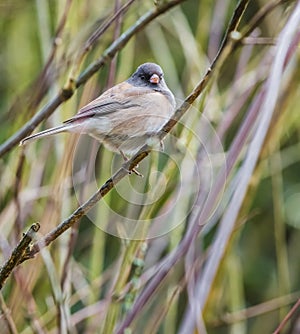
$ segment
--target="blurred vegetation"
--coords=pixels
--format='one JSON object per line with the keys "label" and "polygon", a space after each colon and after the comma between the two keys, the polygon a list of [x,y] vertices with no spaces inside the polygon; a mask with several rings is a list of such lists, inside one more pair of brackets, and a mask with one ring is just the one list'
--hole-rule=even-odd
{"label": "blurred vegetation", "polygon": [[[145,178],[130,175],[106,196],[90,213],[33,258],[18,266],[7,280],[0,297],[1,313],[0,317],[1,333],[114,333],[133,313],[132,333],[239,333],[272,333],[300,296],[300,187],[299,46],[295,46],[280,78],[281,84],[275,110],[256,164],[236,217],[227,210],[235,206],[235,191],[244,181],[242,172],[260,122],[259,108],[249,131],[242,128],[253,113],[252,107],[267,88],[272,72],[278,38],[295,10],[297,1],[251,0],[237,29],[246,29],[260,9],[268,5],[267,14],[214,72],[213,78],[204,92],[165,141],[164,152],[154,152],[138,166]],[[12,136],[60,91],[92,65],[114,41],[148,11],[169,1],[133,1],[119,18],[109,21],[125,2],[120,0],[110,1],[40,0],[16,1],[0,0],[0,74],[0,144],[4,143]],[[16,145],[1,157],[0,224],[0,261],[4,263],[28,227],[35,222],[41,223],[40,235],[45,235],[67,217],[95,191],[94,175],[99,188],[121,164],[122,160],[89,139],[65,134],[30,144],[25,150]],[[35,131],[58,124],[75,114],[77,110],[109,87],[128,78],[139,64],[150,61],[160,64],[164,70],[167,83],[179,101],[184,99],[201,79],[217,53],[238,1],[218,0],[185,0],[156,18],[131,38],[112,59],[105,59],[105,65],[77,89],[69,100],[59,106]],[[198,197],[211,201],[209,190],[214,187],[218,174],[227,163],[228,173],[217,207],[212,203],[214,214],[204,221],[197,220]],[[150,298],[146,299],[147,286],[172,255],[177,254],[174,264]],[[218,263],[211,262],[228,215],[232,222],[232,228],[220,247],[221,257]],[[300,333],[300,314],[298,308],[281,333]],[[192,224],[203,225],[187,249],[181,246],[185,235],[193,228]],[[107,22],[108,27],[98,39],[92,38]],[[146,306],[135,311],[135,300],[145,301]],[[217,266],[213,276],[205,275],[209,266]],[[206,286],[207,297],[200,290]],[[222,146],[215,145],[216,137]]]}

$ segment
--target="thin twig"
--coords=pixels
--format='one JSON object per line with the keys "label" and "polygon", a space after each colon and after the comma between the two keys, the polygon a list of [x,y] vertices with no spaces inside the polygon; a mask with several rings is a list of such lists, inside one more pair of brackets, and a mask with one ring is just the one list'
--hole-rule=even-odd
{"label": "thin twig", "polygon": [[[37,253],[39,252],[41,248],[47,246],[68,229],[76,223],[106,195],[118,182],[128,175],[128,171],[132,171],[150,152],[152,148],[145,144],[136,155],[135,155],[120,168],[102,187],[64,221],[62,222],[39,241],[33,245],[23,258],[21,262],[33,257]],[[210,67],[204,77],[182,104],[176,111],[173,117],[163,128],[158,134],[159,139],[163,139],[177,123],[178,121],[190,107],[191,105],[200,94],[206,86],[211,73],[212,73]]]}
{"label": "thin twig", "polygon": [[15,173],[16,179],[15,177],[14,192],[14,200],[16,208],[16,218],[14,224],[16,227],[15,231],[17,240],[18,240],[22,230],[21,213],[21,205],[19,196],[20,192],[22,173],[23,170],[25,159],[24,149],[20,153],[17,168]]}
{"label": "thin twig", "polygon": [[22,262],[30,258],[34,257],[35,254],[39,252],[41,248],[47,246],[56,239],[63,233],[68,229],[75,224],[90,210],[121,180],[133,169],[150,153],[150,148],[146,144],[136,155],[127,162],[94,194],[81,206],[75,211],[71,215],[52,230],[40,240],[33,245],[24,255],[21,261]]}
{"label": "thin twig", "polygon": [[296,302],[292,308],[284,318],[280,324],[273,333],[274,334],[280,334],[283,329],[287,323],[295,313],[298,308],[300,308],[300,297],[297,302]]}
{"label": "thin twig", "polygon": [[[109,72],[108,77],[107,84],[107,88],[108,88],[112,87],[115,79],[117,64],[117,57],[115,56],[112,60],[110,64]],[[119,16],[116,22],[114,29],[114,40],[116,40],[119,36],[121,31],[122,17],[123,16]],[[120,9],[119,10],[120,4],[120,0],[116,0],[115,3],[115,12],[118,13]]]}
{"label": "thin twig", "polygon": [[78,226],[75,226],[73,224],[68,242],[67,253],[62,267],[62,271],[60,283],[61,290],[64,291],[64,287],[67,281],[69,270],[70,264],[75,246],[78,236]]}
{"label": "thin twig", "polygon": [[[121,16],[124,15],[135,0],[129,0],[129,1],[115,11],[115,13],[96,29],[90,36],[85,43],[84,46],[81,51],[80,51],[76,61],[75,61],[73,69],[71,70],[71,74],[69,79],[73,80],[74,79],[76,75],[76,71],[79,71],[80,67],[88,53],[95,45],[96,43],[100,38],[108,29],[115,22],[116,22],[118,26],[118,22]],[[115,40],[120,36],[115,36],[114,40]]]}
{"label": "thin twig", "polygon": [[129,0],[129,1],[119,8],[119,6],[115,11],[112,17],[103,24],[90,36],[85,44],[84,49],[82,53],[84,53],[88,51],[111,25],[114,21],[116,21],[118,26],[118,23],[120,16],[124,15],[129,8],[130,6],[135,0]]}
{"label": "thin twig", "polygon": [[[94,194],[81,206],[70,215],[67,219],[62,222],[31,247],[27,249],[26,253],[21,256],[18,263],[19,264],[30,258],[33,258],[43,247],[47,246],[60,236],[63,233],[68,229],[75,224],[105,196],[114,186],[117,183],[127,175],[128,171],[132,171],[150,152],[152,148],[147,145],[144,145],[139,152],[128,161]],[[163,128],[158,135],[160,139],[163,139],[171,130],[190,107],[192,104],[205,88],[212,73],[212,68],[214,68],[224,52],[226,46],[223,42],[218,54],[214,60],[211,67],[207,71],[202,79],[177,110],[172,118]],[[235,29],[236,25],[239,20],[236,16],[241,12],[236,10],[233,16],[230,26]],[[227,36],[231,33],[229,29],[224,39],[229,40]],[[245,0],[240,2],[244,5],[250,0]],[[179,0],[173,2],[179,3]],[[151,17],[156,14],[154,12]],[[151,20],[149,16],[147,20]],[[233,41],[237,43],[239,41]]]}
{"label": "thin twig", "polygon": [[114,57],[117,52],[120,51],[135,34],[144,28],[156,18],[185,0],[173,0],[168,2],[164,2],[161,6],[157,6],[150,10],[139,19],[138,19],[136,23],[127,30],[105,50],[102,56],[83,71],[76,80],[70,77],[67,83],[47,105],[46,105],[36,114],[19,130],[0,146],[0,158],[14,147],[25,137],[31,133],[40,123],[51,115],[56,109],[59,106],[73,95],[76,89],[82,85],[110,60]]}
{"label": "thin twig", "polygon": [[277,41],[277,40],[272,37],[247,37],[243,39],[243,45],[276,45]]}
{"label": "thin twig", "polygon": [[[113,188],[115,184],[125,177],[133,168],[148,155],[151,150],[149,146],[145,145],[138,153],[127,162],[93,195],[64,221],[37,242],[22,255],[17,264],[19,264],[32,257],[39,252],[41,248],[47,246],[78,221]],[[110,57],[130,39],[137,30],[143,27],[157,16],[181,1],[178,0],[167,3],[164,7],[163,12],[161,7],[155,11],[152,10],[139,20],[136,25],[131,28],[118,39],[103,55],[100,60],[88,68],[79,78],[77,82],[78,87],[82,84],[98,70],[106,61],[106,57]],[[205,88],[212,74],[212,70],[219,60],[226,46],[223,42],[221,48],[211,66],[207,71],[203,78],[184,102],[176,111],[173,118],[169,121],[159,133],[159,137],[163,139],[177,123],[190,106]],[[230,27],[235,30],[239,19],[237,16],[242,14],[244,10],[235,11]],[[56,98],[52,103],[59,105],[61,98],[65,99],[69,99],[68,90],[63,95]],[[228,37],[231,31],[228,29],[224,40],[229,41]],[[249,2],[246,0],[241,2],[244,6]],[[234,40],[231,47],[240,41]]]}
{"label": "thin twig", "polygon": [[30,112],[27,114],[31,115],[35,110],[40,103],[43,98],[48,91],[50,86],[53,81],[58,75],[55,67],[53,63],[57,53],[58,47],[60,44],[62,34],[66,25],[67,20],[71,5],[73,0],[66,0],[65,7],[64,9],[56,31],[53,38],[52,47],[47,60],[44,65],[40,73],[34,81],[21,95],[17,96],[15,100],[3,118],[1,115],[0,122],[2,119],[4,120],[11,115],[15,118],[16,113],[19,113],[20,108],[20,104],[24,106],[24,101],[27,101],[29,96],[29,99],[27,109]]}
{"label": "thin twig", "polygon": [[[202,225],[198,224],[194,226],[196,227],[191,229],[189,235],[186,235],[181,243],[174,252],[162,266],[161,266],[152,280],[139,296],[134,305],[132,309],[127,315],[116,331],[116,333],[123,333],[130,325],[135,318],[137,313],[139,312],[151,297],[161,283],[162,280],[166,277],[170,270],[181,258],[186,252],[190,245],[197,236],[199,231],[201,230],[201,226]],[[222,44],[223,51],[218,53],[217,60],[224,59],[224,56],[222,56],[222,52],[228,55],[230,55],[226,49],[231,45],[232,49],[234,49],[238,42],[238,40],[233,40],[231,44],[229,39],[225,37],[229,44]],[[239,5],[247,6],[247,1],[245,2],[241,1]],[[227,35],[231,34],[231,30],[227,30]],[[234,13],[241,13],[244,11],[237,11]],[[216,183],[215,189],[218,189],[218,185]],[[217,65],[220,66],[220,64]]]}
{"label": "thin twig", "polygon": [[[13,319],[11,315],[11,310],[8,308],[2,295],[2,293],[0,293],[0,300],[1,314],[2,312],[1,318],[2,316],[4,320],[7,325],[8,329],[9,329],[9,333],[14,334],[18,334],[18,331],[15,324]],[[4,329],[2,326],[2,331],[4,331]]]}
{"label": "thin twig", "polygon": [[243,309],[235,311],[231,313],[226,313],[217,319],[211,321],[210,324],[214,327],[224,326],[224,324],[228,325],[248,320],[254,317],[262,316],[267,313],[275,311],[285,306],[289,305],[293,303],[299,299],[299,292],[295,292],[290,294],[278,297],[268,301]]}
{"label": "thin twig", "polygon": [[20,264],[20,260],[24,257],[24,255],[30,246],[30,244],[33,240],[36,232],[39,230],[40,226],[38,223],[36,223],[31,225],[31,226],[23,236],[23,237],[19,243],[13,251],[10,257],[6,262],[0,269],[0,290],[1,290],[6,280],[17,265]]}
{"label": "thin twig", "polygon": [[245,29],[242,30],[242,37],[244,37],[249,36],[252,31],[256,28],[271,11],[281,4],[285,3],[286,2],[292,2],[295,0],[274,0],[272,1],[268,1],[265,6],[262,7],[255,15],[248,24]]}

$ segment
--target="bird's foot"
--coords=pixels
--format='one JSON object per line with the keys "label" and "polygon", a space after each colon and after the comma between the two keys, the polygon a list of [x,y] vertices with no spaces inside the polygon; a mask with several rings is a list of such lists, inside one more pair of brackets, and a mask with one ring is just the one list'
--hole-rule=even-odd
{"label": "bird's foot", "polygon": [[[129,173],[127,174],[131,174],[133,173],[137,175],[137,176],[144,177],[143,174],[142,174],[138,171],[135,169],[139,166],[137,164],[136,168],[134,168],[131,170],[129,170],[123,166],[123,168]],[[121,150],[120,150],[120,153],[126,163],[129,159]]]}

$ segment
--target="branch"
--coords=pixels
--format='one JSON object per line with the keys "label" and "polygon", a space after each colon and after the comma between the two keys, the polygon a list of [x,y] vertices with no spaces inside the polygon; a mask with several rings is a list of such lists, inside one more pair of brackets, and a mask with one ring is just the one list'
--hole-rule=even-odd
{"label": "branch", "polygon": [[[128,175],[128,171],[132,171],[151,151],[151,147],[145,144],[132,158],[125,163],[123,165],[111,178],[107,180],[105,184],[82,205],[65,220],[62,222],[39,241],[33,245],[30,250],[26,253],[21,262],[33,257],[37,253],[39,252],[41,248],[47,246],[68,229],[76,223],[103,198],[118,182]],[[210,67],[203,78],[192,92],[175,112],[174,115],[162,129],[158,134],[159,139],[162,140],[171,130],[177,123],[204,89],[212,72]]]}
{"label": "branch", "polygon": [[298,299],[298,300],[294,305],[292,308],[284,318],[280,324],[277,328],[273,333],[274,334],[280,334],[287,323],[296,312],[299,307],[300,309],[300,299]]}
{"label": "branch", "polygon": [[37,242],[29,249],[28,249],[21,262],[34,257],[34,255],[40,251],[43,247],[47,246],[57,238],[68,229],[76,223],[90,210],[112,189],[115,185],[127,175],[129,170],[130,171],[139,164],[139,162],[145,158],[150,152],[150,148],[146,144],[137,154],[123,165],[110,179],[106,181],[104,185],[94,194],[81,206],[70,215],[67,219],[62,222],[47,234],[43,238]]}
{"label": "branch", "polygon": [[40,123],[51,115],[56,109],[59,106],[73,95],[76,89],[82,85],[110,60],[115,56],[115,54],[123,48],[131,38],[156,18],[167,11],[185,0],[171,0],[173,1],[166,2],[159,6],[155,7],[142,16],[137,22],[126,31],[106,49],[101,57],[89,66],[80,74],[76,80],[74,78],[70,78],[64,88],[59,91],[56,96],[19,130],[0,146],[0,157],[1,157],[8,152],[15,146],[25,137],[31,133]]}
{"label": "branch", "polygon": [[[68,229],[75,224],[90,210],[121,180],[131,171],[150,153],[151,149],[148,145],[144,145],[139,152],[128,161],[93,195],[81,206],[70,215],[67,219],[62,222],[31,247],[27,247],[26,251],[22,253],[21,257],[14,267],[23,262],[35,256],[42,248],[47,246]],[[223,42],[217,55],[202,79],[181,105],[175,112],[172,118],[163,128],[158,135],[162,140],[172,129],[206,87],[209,80],[212,76],[213,70],[218,63],[223,63],[224,58],[223,54],[228,55],[228,49],[232,49],[241,41],[228,38],[232,30],[228,29],[224,39],[227,43]],[[105,62],[105,57],[110,57],[125,43],[130,39],[129,35],[132,36],[134,27],[141,27],[141,21],[144,26],[152,20],[162,12],[161,6],[159,11],[150,11],[116,41],[103,55],[98,62],[90,66],[79,78],[77,82],[78,87],[82,84],[97,71],[96,67],[100,68]],[[237,17],[242,14],[245,10],[238,10],[233,16],[230,27],[235,30],[239,21]],[[177,0],[165,4],[164,11],[181,1]],[[240,6],[246,6],[249,0],[240,2]],[[0,275],[0,279],[3,269],[6,264],[1,268]],[[59,104],[59,99],[52,104]],[[63,98],[69,98],[63,94]],[[10,271],[5,279],[7,278],[11,271]],[[227,42],[232,41],[232,43]]]}
{"label": "branch", "polygon": [[123,6],[117,10],[115,10],[115,12],[111,18],[110,18],[102,25],[89,37],[84,46],[84,48],[81,53],[79,57],[80,58],[82,58],[87,51],[93,47],[96,42],[111,25],[114,21],[118,21],[122,14],[123,16],[129,8],[130,6],[135,0],[130,0],[126,3]]}
{"label": "branch", "polygon": [[[137,154],[124,164],[105,184],[82,205],[74,211],[71,215],[38,241],[24,253],[23,252],[22,257],[17,264],[19,264],[35,256],[42,248],[47,246],[60,236],[63,233],[68,229],[75,224],[90,210],[121,180],[131,171],[150,153],[151,149],[148,145],[144,145]],[[222,62],[224,58],[223,53],[228,54],[228,49],[226,52],[227,45],[223,43],[218,53],[213,62],[201,80],[181,105],[175,112],[173,116],[158,134],[158,137],[162,140],[171,130],[190,107],[192,104],[205,88],[213,73],[212,69],[215,68],[217,63]],[[239,43],[239,40],[233,40],[233,44],[229,43],[232,48],[234,43]],[[229,29],[224,39],[229,40],[227,36],[231,33]],[[250,0],[245,0],[241,2],[245,5]],[[88,69],[84,77],[88,78]],[[181,1],[177,0],[171,3],[178,3]],[[236,19],[234,14],[232,20]],[[156,14],[152,13],[151,17]],[[150,16],[147,20],[151,20]],[[116,44],[114,48],[118,48]],[[140,20],[144,20],[142,17]],[[171,1],[168,5],[170,6]],[[101,59],[105,56],[103,55]]]}
{"label": "branch", "polygon": [[19,243],[13,251],[10,257],[6,262],[0,269],[0,290],[1,290],[6,280],[9,276],[15,267],[19,265],[30,245],[35,236],[35,233],[39,231],[40,225],[36,223],[32,225],[31,226],[23,236],[23,237]]}
{"label": "branch", "polygon": [[261,23],[266,16],[278,6],[286,2],[291,1],[289,0],[274,0],[266,3],[266,5],[261,8],[255,15],[251,20],[247,26],[242,32],[242,36],[249,36],[252,31]]}
{"label": "branch", "polygon": [[66,0],[64,8],[55,33],[53,37],[52,47],[48,57],[43,67],[37,77],[21,94],[17,95],[9,108],[7,112],[1,115],[0,122],[7,120],[8,118],[15,119],[15,115],[20,113],[20,100],[22,105],[21,109],[23,110],[24,101],[29,101],[26,104],[28,111],[27,116],[33,114],[43,98],[44,98],[50,87],[50,85],[57,76],[57,67],[53,63],[57,55],[58,46],[62,36],[67,20],[70,9],[71,8],[72,0]]}

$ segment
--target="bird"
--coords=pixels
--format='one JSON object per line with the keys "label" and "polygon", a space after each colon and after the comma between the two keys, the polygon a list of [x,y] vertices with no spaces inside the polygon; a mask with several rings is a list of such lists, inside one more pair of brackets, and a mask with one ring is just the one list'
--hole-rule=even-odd
{"label": "bird", "polygon": [[87,134],[98,140],[109,150],[121,154],[125,161],[134,154],[145,144],[151,141],[152,138],[156,138],[157,134],[170,119],[175,110],[176,104],[174,96],[164,80],[164,74],[162,69],[158,64],[148,62],[139,66],[133,74],[127,80],[115,85],[107,90],[98,97],[79,110],[75,116],[63,122],[63,124],[31,135],[21,140],[20,145],[24,145],[29,143],[36,139],[53,135],[64,132],[79,133]]}

